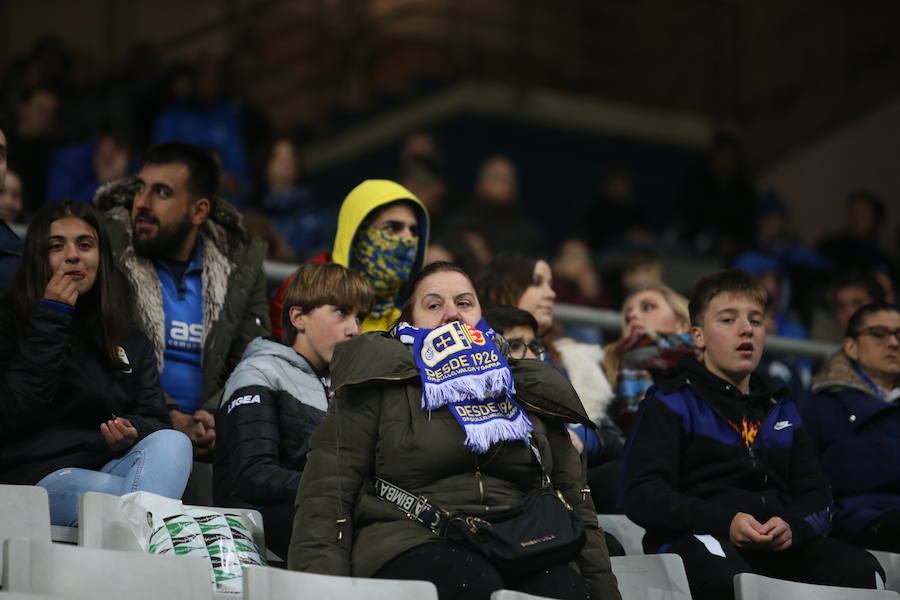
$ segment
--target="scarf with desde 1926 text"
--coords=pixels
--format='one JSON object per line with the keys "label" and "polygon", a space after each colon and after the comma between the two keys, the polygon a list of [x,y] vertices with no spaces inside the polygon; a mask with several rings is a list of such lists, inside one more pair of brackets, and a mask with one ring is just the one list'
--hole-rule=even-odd
{"label": "scarf with desde 1926 text", "polygon": [[412,345],[414,359],[419,370],[423,387],[422,410],[430,410],[447,406],[465,433],[465,444],[476,453],[484,453],[496,442],[508,440],[521,440],[526,443],[533,426],[525,413],[513,398],[515,391],[512,374],[506,361],[494,343],[494,332],[482,318],[474,328],[457,320],[433,329],[421,329],[402,322],[394,329],[394,334],[401,342]]}

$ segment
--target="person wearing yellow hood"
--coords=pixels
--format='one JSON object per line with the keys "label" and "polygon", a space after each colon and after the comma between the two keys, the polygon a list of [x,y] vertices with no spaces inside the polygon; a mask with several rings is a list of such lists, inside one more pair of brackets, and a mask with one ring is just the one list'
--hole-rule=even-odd
{"label": "person wearing yellow hood", "polygon": [[[323,253],[313,258],[315,262],[331,261],[354,270],[364,278],[372,288],[376,299],[374,308],[362,323],[362,332],[387,330],[399,315],[404,298],[406,284],[423,266],[429,231],[429,217],[426,207],[411,191],[393,181],[372,179],[359,183],[342,202],[332,254]],[[281,286],[270,304],[270,314],[281,314],[284,292],[294,275],[290,276]],[[274,336],[281,337],[280,327],[273,327]],[[272,319],[273,325],[280,322],[280,317]]]}

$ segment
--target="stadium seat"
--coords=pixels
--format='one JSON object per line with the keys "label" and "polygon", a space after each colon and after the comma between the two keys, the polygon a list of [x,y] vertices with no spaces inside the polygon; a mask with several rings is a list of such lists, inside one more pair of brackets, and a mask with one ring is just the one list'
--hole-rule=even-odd
{"label": "stadium seat", "polygon": [[598,514],[598,524],[603,530],[616,538],[622,545],[627,555],[644,555],[642,540],[645,529],[631,521],[627,516],[620,514]]}
{"label": "stadium seat", "polygon": [[776,579],[754,574],[742,573],[734,577],[735,600],[781,600],[785,598],[800,600],[900,600],[900,596],[897,592],[886,590],[870,590],[808,584]]}
{"label": "stadium seat", "polygon": [[868,550],[868,552],[875,556],[885,572],[886,577],[885,588],[893,591],[900,592],[900,554],[893,553],[882,551]]}
{"label": "stadium seat", "polygon": [[298,600],[318,598],[364,600],[438,600],[437,590],[432,583],[423,581],[357,578],[333,576],[289,571],[267,567],[251,566],[244,569],[243,580],[244,600]]}
{"label": "stadium seat", "polygon": [[498,590],[491,594],[490,600],[546,600],[546,597],[542,596],[537,596],[511,590]]}
{"label": "stadium seat", "polygon": [[617,579],[620,592],[623,600],[691,600],[688,583],[681,558],[674,554],[655,554],[618,557],[611,557],[612,569]]}
{"label": "stadium seat", "polygon": [[209,563],[205,560],[183,556],[160,556],[138,553],[95,549],[16,538],[5,541],[3,585],[4,591],[56,595],[73,600],[159,600],[194,600],[212,598]]}
{"label": "stadium seat", "polygon": [[51,542],[51,531],[48,493],[44,488],[33,486],[0,484],[0,548],[0,577],[3,571],[3,541],[10,538],[26,538],[44,542]]}
{"label": "stadium seat", "polygon": [[32,594],[13,592],[9,592],[0,590],[0,600],[66,600],[61,596],[52,596],[40,594]]}
{"label": "stadium seat", "polygon": [[[81,496],[79,510],[79,521],[78,542],[79,546],[109,550],[142,551],[127,521],[119,509],[120,497],[96,492],[87,492]],[[252,533],[254,541],[262,553],[265,548],[262,516],[256,510],[235,508],[200,507],[215,511],[234,513],[244,516],[244,521]]]}

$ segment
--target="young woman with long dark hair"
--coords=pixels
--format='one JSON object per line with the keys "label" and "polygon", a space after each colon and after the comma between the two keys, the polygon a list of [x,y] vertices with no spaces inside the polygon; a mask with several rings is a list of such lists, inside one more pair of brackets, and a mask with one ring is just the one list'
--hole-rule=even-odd
{"label": "young woman with long dark hair", "polygon": [[159,382],[154,353],[145,337],[133,331],[122,316],[109,243],[101,215],[92,207],[81,202],[63,201],[45,205],[35,216],[26,235],[20,268],[0,310],[0,482],[44,486],[50,494],[51,523],[73,526],[77,521],[79,495],[87,490],[119,494],[144,490],[179,499],[190,473],[192,458],[190,441],[171,426]]}

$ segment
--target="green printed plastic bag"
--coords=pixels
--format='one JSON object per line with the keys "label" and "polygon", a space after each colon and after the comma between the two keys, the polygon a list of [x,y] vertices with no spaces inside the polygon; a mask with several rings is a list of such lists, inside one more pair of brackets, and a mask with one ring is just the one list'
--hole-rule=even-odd
{"label": "green printed plastic bag", "polygon": [[121,496],[120,508],[142,548],[151,553],[162,554],[189,555],[208,559],[211,566],[213,590],[217,592],[242,593],[242,567],[249,565],[266,565],[265,559],[253,539],[251,530],[245,521],[246,515],[224,509],[220,512],[203,507],[185,506],[179,501],[146,492],[136,492]]}

